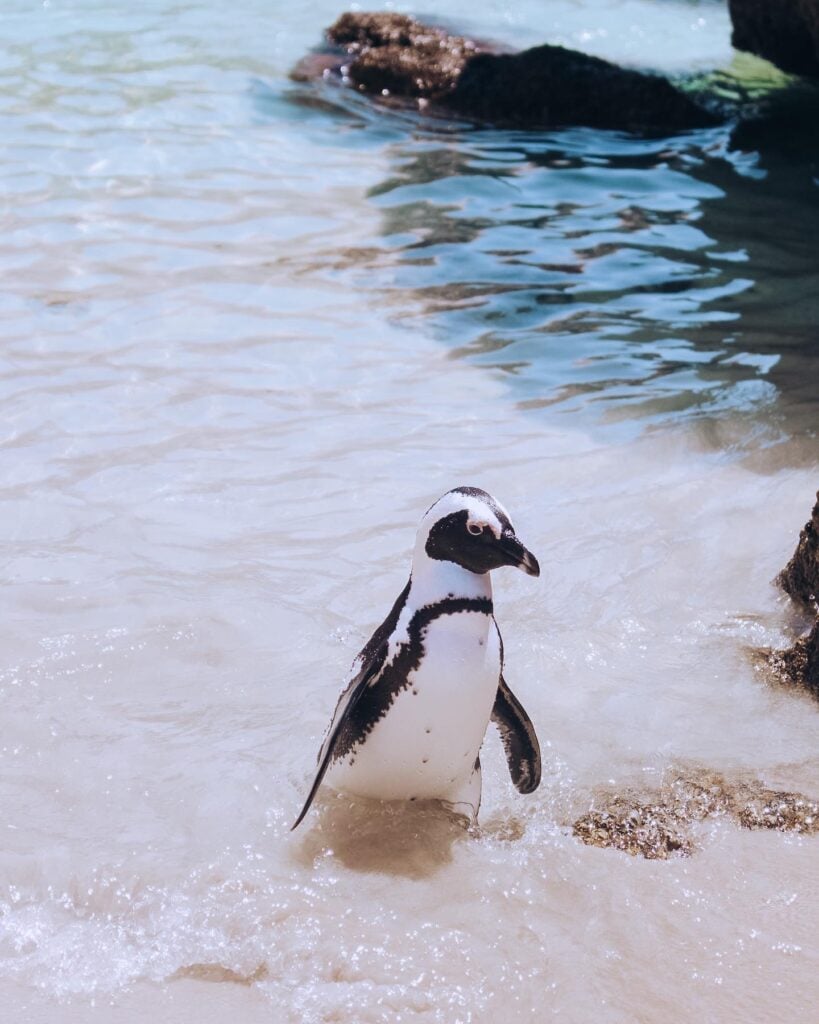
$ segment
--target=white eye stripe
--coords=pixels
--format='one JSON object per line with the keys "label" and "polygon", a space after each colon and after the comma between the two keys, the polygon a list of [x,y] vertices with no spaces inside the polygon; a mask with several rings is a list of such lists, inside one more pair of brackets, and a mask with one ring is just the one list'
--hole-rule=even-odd
{"label": "white eye stripe", "polygon": [[[501,538],[505,526],[509,524],[507,515],[500,509],[500,519],[494,509],[489,507],[489,503],[479,499],[472,495],[465,495],[457,491],[451,491],[444,495],[429,508],[422,521],[422,526],[427,532],[448,516],[466,512],[467,518],[465,525],[471,523],[490,533],[497,541]],[[476,532],[469,534],[476,537],[480,534]]]}

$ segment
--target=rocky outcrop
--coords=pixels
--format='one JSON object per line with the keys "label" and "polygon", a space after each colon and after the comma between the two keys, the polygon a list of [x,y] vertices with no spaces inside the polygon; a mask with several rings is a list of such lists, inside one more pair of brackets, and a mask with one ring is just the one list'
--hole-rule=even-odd
{"label": "rocky outcrop", "polygon": [[806,688],[819,699],[819,617],[807,635],[798,638],[791,647],[784,650],[770,650],[765,652],[767,663],[777,679],[782,682]]}
{"label": "rocky outcrop", "polygon": [[775,679],[783,683],[804,687],[819,698],[819,578],[819,491],[811,518],[801,530],[796,550],[785,568],[775,580],[802,609],[815,615],[814,624],[809,633],[798,638],[791,647],[783,650],[763,649],[756,654],[773,674]]}
{"label": "rocky outcrop", "polygon": [[485,121],[531,126],[582,125],[601,128],[642,129],[665,131],[699,127],[715,123],[715,119],[663,78],[623,69],[604,60],[558,46],[542,45],[516,54],[477,54],[468,60],[448,100],[452,108],[463,115]]}
{"label": "rocky outcrop", "polygon": [[767,59],[786,72],[819,77],[819,0],[728,0],[733,26],[732,42],[735,48],[749,51]]}
{"label": "rocky outcrop", "polygon": [[517,53],[507,52],[498,46],[452,34],[403,15],[384,13],[349,13],[341,16],[326,34],[333,49],[303,60],[293,73],[297,80],[334,76],[366,93],[393,102],[412,102],[427,110],[493,124],[521,127],[549,127],[579,125],[603,128],[668,132],[714,124],[715,118],[661,77],[625,70],[609,62],[558,46],[544,45]]}
{"label": "rocky outcrop", "polygon": [[717,816],[729,817],[741,827],[807,834],[819,832],[819,803],[798,793],[771,789],[758,780],[741,780],[733,782],[718,773],[701,769],[681,771],[660,789],[641,792],[625,792],[601,791],[596,795],[595,806],[573,823],[573,834],[587,845],[615,849],[648,859],[667,859],[672,856],[689,856],[696,848],[695,828],[698,823]]}
{"label": "rocky outcrop", "polygon": [[805,608],[815,611],[817,599],[819,595],[819,491],[811,518],[802,529],[795,552],[785,568],[777,579],[778,584],[797,602]]}

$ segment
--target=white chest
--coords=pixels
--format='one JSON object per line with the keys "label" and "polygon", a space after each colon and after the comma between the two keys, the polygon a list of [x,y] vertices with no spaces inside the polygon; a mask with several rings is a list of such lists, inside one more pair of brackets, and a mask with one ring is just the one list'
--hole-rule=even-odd
{"label": "white chest", "polygon": [[423,637],[423,654],[417,667],[408,674],[406,687],[396,694],[392,703],[361,744],[332,769],[331,784],[356,794],[381,799],[445,799],[469,778],[482,743],[496,695],[501,670],[499,637],[492,616],[483,612],[463,611],[438,617],[426,627]]}

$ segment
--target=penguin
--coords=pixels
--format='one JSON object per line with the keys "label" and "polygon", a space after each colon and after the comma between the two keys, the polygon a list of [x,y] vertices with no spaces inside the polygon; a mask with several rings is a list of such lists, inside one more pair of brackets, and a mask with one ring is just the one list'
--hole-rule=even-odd
{"label": "penguin", "polygon": [[490,571],[512,565],[537,578],[541,570],[535,556],[518,540],[507,512],[490,494],[478,488],[461,486],[444,494],[423,516],[417,534],[409,580],[387,616],[357,656],[320,749],[316,774],[293,830],[303,821],[323,781],[336,790],[384,801],[439,800],[452,811],[476,824],[481,798],[480,750],[490,718],[498,726],[513,784],[523,794],[533,793],[541,778],[540,748],[532,722],[503,677],[503,642],[494,616]]}

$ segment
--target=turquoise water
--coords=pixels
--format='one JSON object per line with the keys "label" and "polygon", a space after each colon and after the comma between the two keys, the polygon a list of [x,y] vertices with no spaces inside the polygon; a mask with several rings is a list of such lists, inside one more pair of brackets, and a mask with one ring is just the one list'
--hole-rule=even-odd
{"label": "turquoise water", "polygon": [[[684,764],[819,795],[817,706],[766,684],[747,657],[749,646],[786,643],[802,623],[769,583],[790,553],[817,486],[817,152],[810,94],[791,102],[789,129],[724,127],[657,140],[596,131],[501,132],[380,109],[355,93],[291,83],[287,73],[342,8],[249,2],[47,3],[4,5],[0,85],[2,499],[0,533],[3,658],[0,667],[0,993],[20,1021],[176,1019],[511,1024],[557,1015],[573,1023],[672,1019],[684,1005],[695,1019],[811,1022],[816,990],[816,839],[744,831],[726,819],[703,825],[696,856],[658,864],[580,845],[570,827],[604,789],[654,787]],[[417,519],[440,492],[467,482],[495,492],[544,567],[541,582],[501,574],[496,588],[510,681],[533,716],[547,757],[543,786],[529,799],[510,790],[497,737],[486,740],[483,834],[454,837],[435,815],[406,822],[394,813],[334,822],[325,806],[303,833],[288,834],[347,665],[403,585]],[[450,23],[517,45],[548,39],[677,76],[697,72],[691,87],[737,97],[769,73],[735,65],[722,3],[627,0],[473,5],[452,0],[439,11]]]}
{"label": "turquoise water", "polygon": [[[727,410],[751,414],[748,430],[764,429],[772,440],[814,430],[817,308],[816,234],[819,139],[814,128],[819,96],[803,89],[780,132],[770,130],[790,89],[745,58],[708,86],[706,74],[695,90],[707,101],[721,103],[727,126],[658,140],[586,129],[534,133],[490,130],[373,110],[367,101],[335,87],[293,88],[292,99],[312,111],[310,129],[321,131],[330,115],[351,146],[374,145],[388,155],[389,171],[367,194],[381,214],[380,236],[350,258],[367,272],[366,280],[404,325],[421,324],[460,356],[503,373],[523,408],[556,406],[555,412],[600,416],[607,422],[629,420],[640,428],[692,416],[718,418]],[[710,16],[711,46],[726,30],[719,5],[675,5]],[[276,100],[259,85],[259,110],[276,109]],[[663,67],[664,37],[649,53]],[[738,129],[739,116],[751,112],[764,114]],[[741,102],[750,89],[758,103]]]}
{"label": "turquoise water", "polygon": [[[47,332],[76,329],[77,306],[37,287],[38,270],[51,290],[97,287],[94,312],[110,307],[105,326],[121,336],[140,335],[118,303],[127,270],[178,275],[222,268],[209,249],[217,234],[223,247],[266,234],[271,250],[325,232],[320,245],[299,247],[305,272],[345,280],[407,328],[407,344],[418,327],[470,361],[504,374],[518,402],[645,424],[744,409],[775,420],[810,401],[805,382],[815,367],[817,156],[813,111],[809,106],[800,127],[808,150],[789,161],[770,143],[762,152],[733,144],[731,126],[654,141],[581,129],[553,133],[495,132],[390,114],[341,89],[289,85],[285,74],[336,13],[331,5],[305,16],[250,3],[229,12],[201,5],[146,4],[131,13],[104,5],[58,3],[7,13],[2,126],[8,143],[2,178],[9,232],[0,264],[15,297],[4,321],[11,342],[38,313]],[[535,32],[612,57],[678,72],[725,66],[731,60],[725,11],[715,3],[551,4],[549,17],[535,9],[498,5],[472,25],[507,42],[524,44]],[[327,247],[328,210],[276,209],[288,189],[319,196],[356,183],[373,229],[348,246],[342,228]],[[163,296],[139,294],[142,315],[161,312]],[[451,20],[467,14],[455,4],[440,13]],[[787,430],[810,430],[810,415],[804,416]],[[247,208],[241,221],[234,216],[237,201]],[[150,245],[158,227],[162,245]]]}

